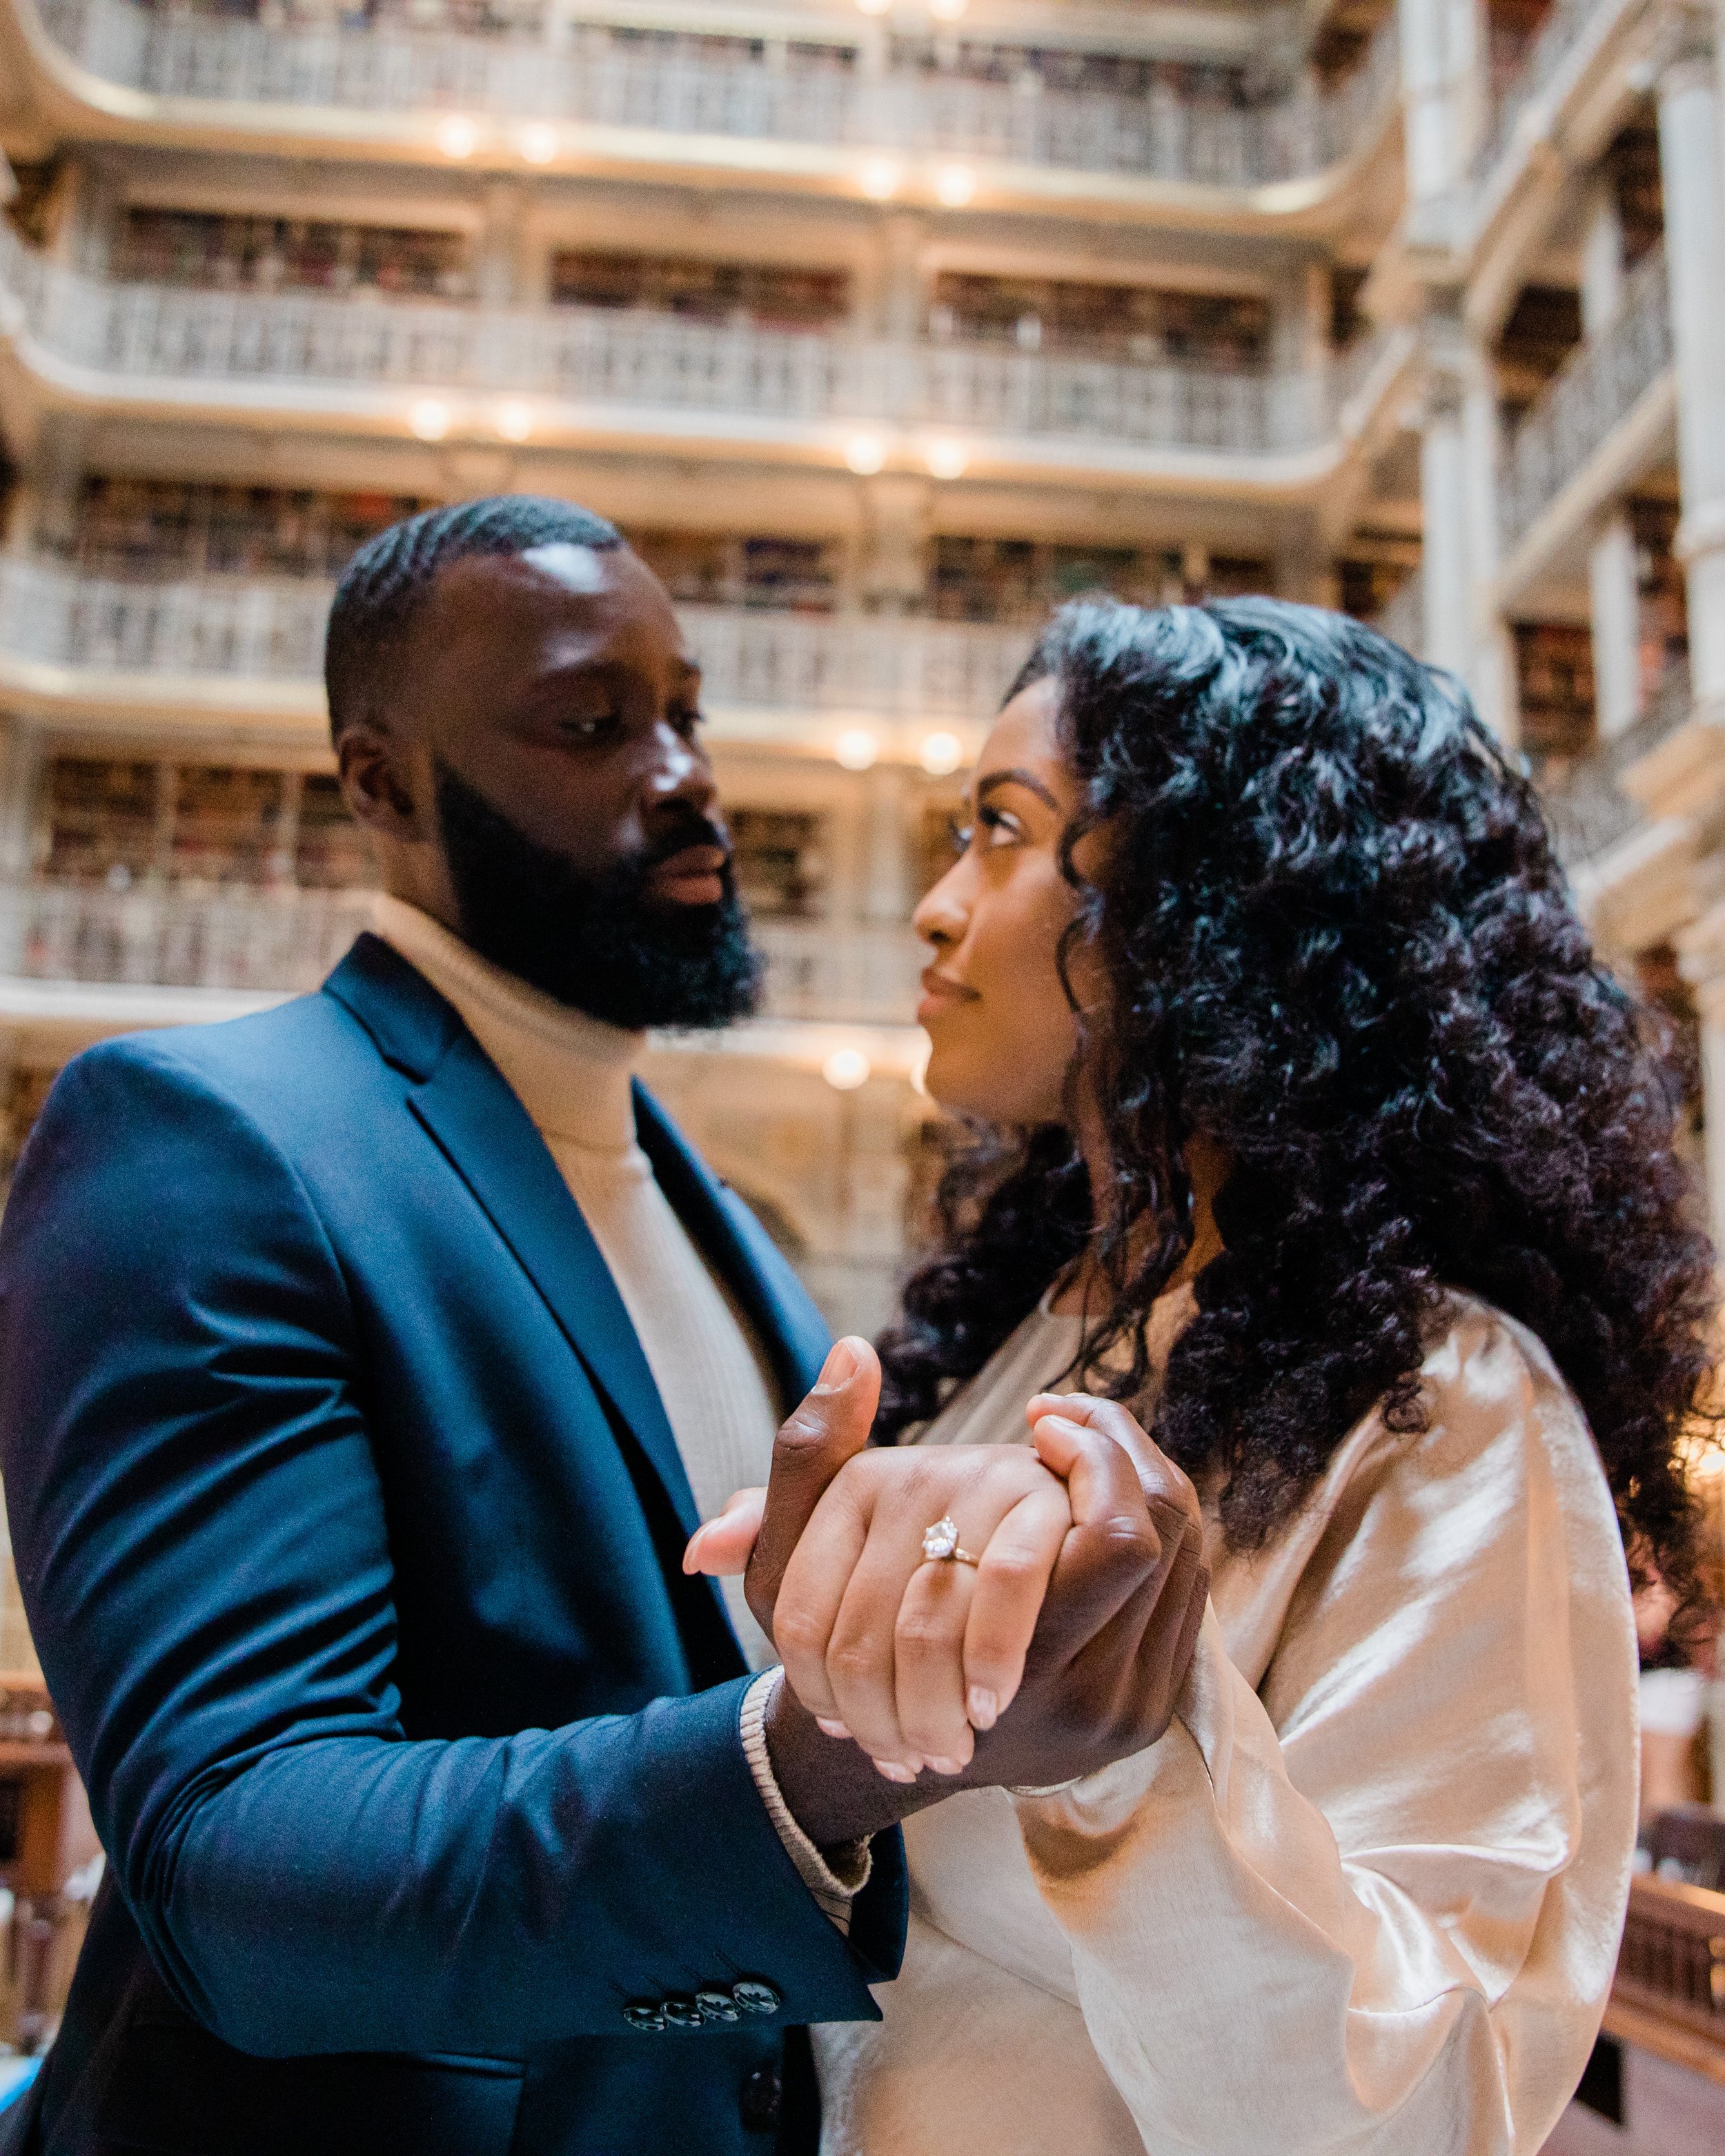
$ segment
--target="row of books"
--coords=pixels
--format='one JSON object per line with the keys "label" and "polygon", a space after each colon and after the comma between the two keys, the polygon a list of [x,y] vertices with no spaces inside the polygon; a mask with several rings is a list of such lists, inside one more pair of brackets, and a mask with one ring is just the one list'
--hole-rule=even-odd
{"label": "row of books", "polygon": [[[405,298],[471,299],[475,290],[473,245],[465,234],[407,227],[133,206],[120,218],[110,257],[111,271],[120,280],[246,291],[372,292]],[[1096,280],[945,272],[934,280],[927,321],[931,336],[1153,362],[1173,361],[1235,370],[1261,368],[1268,358],[1272,317],[1266,298]],[[852,277],[842,269],[588,249],[564,249],[551,256],[548,292],[552,304],[648,311],[708,322],[742,321],[774,330],[828,330],[844,326],[853,311]]]}
{"label": "row of books", "polygon": [[[59,537],[64,552],[93,573],[142,578],[218,574],[327,578],[336,575],[356,548],[379,530],[428,505],[413,497],[362,491],[336,493],[93,475],[85,480],[70,531]],[[936,619],[1003,624],[1032,623],[1068,597],[1094,589],[1149,604],[1268,589],[1271,568],[1264,560],[1213,556],[1200,581],[1189,581],[1185,557],[1173,551],[947,535],[929,543],[926,608]],[[629,538],[680,603],[740,606],[809,613],[832,613],[844,603],[845,550],[839,540],[645,527],[630,530]]]}
{"label": "row of books", "polygon": [[[335,891],[367,888],[376,881],[375,868],[362,832],[349,816],[335,776],[246,765],[157,762],[139,757],[60,755],[49,758],[42,774],[33,834],[33,870],[46,880],[98,887],[116,894],[156,884]],[[730,809],[739,888],[755,915],[768,917],[812,917],[821,911],[830,860],[826,818],[819,813],[742,806]]]}
{"label": "row of books", "polygon": [[304,889],[337,890],[369,886],[376,878],[363,834],[348,815],[334,775],[240,766],[61,755],[49,758],[42,774],[33,840],[33,868],[46,879],[101,886],[117,893],[146,880],[294,886]]}

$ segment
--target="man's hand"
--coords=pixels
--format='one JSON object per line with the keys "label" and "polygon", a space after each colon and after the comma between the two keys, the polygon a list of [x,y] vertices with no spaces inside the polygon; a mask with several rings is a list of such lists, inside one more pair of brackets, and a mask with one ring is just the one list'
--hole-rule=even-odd
{"label": "man's hand", "polygon": [[[1034,1452],[1009,1446],[862,1450],[879,1386],[874,1354],[860,1341],[839,1343],[817,1388],[782,1430],[768,1492],[744,1492],[691,1543],[689,1569],[737,1571],[761,1522],[747,1571],[750,1603],[784,1654],[788,1676],[768,1728],[776,1773],[792,1810],[817,1840],[843,1840],[905,1815],[956,1786],[1045,1784],[1081,1774],[1153,1743],[1168,1726],[1208,1595],[1196,1493],[1122,1407],[1084,1397],[1040,1396],[1028,1409]],[[922,1530],[949,1512],[982,1567],[923,1559]],[[851,1746],[821,1743],[817,1727],[834,1737],[854,1731],[899,1788],[872,1786]],[[1004,1532],[991,1594],[983,1578],[996,1530]],[[1065,1501],[1056,1526],[1055,1489],[1062,1483]],[[922,1771],[938,1758],[942,1779]]]}

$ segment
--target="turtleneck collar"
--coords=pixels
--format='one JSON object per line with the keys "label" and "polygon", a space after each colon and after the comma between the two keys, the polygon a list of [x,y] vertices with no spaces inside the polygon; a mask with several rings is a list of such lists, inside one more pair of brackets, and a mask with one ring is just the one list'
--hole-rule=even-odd
{"label": "turtleneck collar", "polygon": [[643,1050],[644,1035],[610,1026],[558,1002],[485,960],[432,916],[398,897],[379,892],[372,901],[373,931],[419,972],[452,1004],[511,1086],[543,1137],[595,1150],[626,1152],[636,1145],[631,1082]]}

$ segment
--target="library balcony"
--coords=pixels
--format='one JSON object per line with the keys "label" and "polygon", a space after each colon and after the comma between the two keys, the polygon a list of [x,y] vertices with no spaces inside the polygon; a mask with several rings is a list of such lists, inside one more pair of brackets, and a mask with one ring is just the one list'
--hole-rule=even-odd
{"label": "library balcony", "polygon": [[[1399,98],[1394,13],[1352,70],[1326,85],[1308,71],[1291,90],[1266,100],[1240,59],[1198,65],[1108,54],[1106,20],[1075,51],[1076,33],[1014,42],[969,25],[963,41],[895,34],[880,23],[814,9],[711,11],[696,30],[686,9],[662,28],[624,8],[557,0],[494,13],[490,32],[456,25],[473,14],[449,5],[380,6],[362,21],[309,6],[162,7],[127,0],[6,0],[14,48],[33,71],[39,102],[75,131],[158,144],[187,140],[290,154],[372,156],[459,166],[803,187],[841,196],[1094,214],[1101,206],[1201,224],[1227,211],[1275,227],[1332,217],[1388,142]],[[945,161],[963,159],[968,185],[958,201]]]}
{"label": "library balcony", "polygon": [[11,347],[10,390],[30,410],[101,408],[160,419],[196,414],[203,423],[346,429],[358,434],[541,449],[590,444],[651,453],[695,451],[870,472],[910,468],[942,477],[1100,478],[1259,498],[1312,500],[1328,485],[1373,398],[1384,392],[1388,341],[1370,336],[1323,367],[1270,372],[1025,350],[961,339],[868,339],[843,329],[786,330],[635,309],[569,305],[509,310],[377,295],[222,290],[95,278],[30,249],[0,225],[0,339]]}
{"label": "library balcony", "polygon": [[1553,0],[1511,72],[1500,81],[1474,163],[1475,192],[1471,218],[1475,266],[1469,309],[1489,311],[1493,295],[1509,292],[1547,244],[1574,173],[1598,160],[1646,90],[1665,18],[1654,0]]}
{"label": "library balcony", "polygon": [[1566,548],[1579,543],[1596,513],[1672,449],[1677,408],[1671,305],[1663,250],[1656,249],[1627,279],[1620,310],[1604,333],[1580,345],[1531,405],[1507,442],[1499,501],[1503,566],[1499,582],[1500,599],[1510,603]]}
{"label": "library balcony", "polygon": [[[40,879],[0,887],[0,983],[53,983],[113,988],[119,1013],[140,988],[285,995],[316,988],[367,921],[369,891],[141,880],[127,886],[116,876],[99,886]],[[907,927],[865,926],[770,919],[757,921],[756,936],[768,963],[762,1019],[900,1028],[912,1022],[925,952]],[[86,1018],[100,1011],[101,998],[85,997],[77,1007]]]}
{"label": "library balcony", "polygon": [[[0,558],[0,680],[13,706],[40,716],[74,716],[81,726],[148,714],[171,726],[206,726],[214,716],[292,726],[320,737],[324,723],[321,673],[324,627],[332,587],[325,580],[213,576],[156,581],[89,574],[62,561],[15,557]],[[1014,625],[786,613],[746,606],[681,604],[678,612],[705,678],[703,695],[715,739],[842,755],[858,723],[873,726],[870,753],[915,761],[924,726],[983,722],[999,706],[1029,646],[1031,630]]]}

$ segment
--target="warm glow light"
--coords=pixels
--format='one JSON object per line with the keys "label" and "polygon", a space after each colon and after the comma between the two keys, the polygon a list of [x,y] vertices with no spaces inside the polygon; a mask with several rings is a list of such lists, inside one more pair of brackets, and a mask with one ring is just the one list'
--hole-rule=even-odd
{"label": "warm glow light", "polygon": [[931,475],[940,480],[956,480],[963,476],[968,465],[968,454],[963,444],[949,438],[930,442],[925,449],[925,459]]}
{"label": "warm glow light", "polygon": [[511,400],[498,404],[493,416],[494,427],[498,435],[507,441],[518,444],[528,440],[532,429],[532,413],[526,403]]}
{"label": "warm glow light", "polygon": [[871,1065],[866,1055],[856,1048],[839,1048],[829,1054],[823,1065],[823,1075],[829,1086],[840,1091],[854,1091],[865,1084],[871,1075]]}
{"label": "warm glow light", "polygon": [[969,167],[961,164],[949,164],[939,167],[935,177],[935,192],[939,203],[949,208],[963,208],[973,199],[976,187],[976,176]]}
{"label": "warm glow light", "polygon": [[857,4],[860,12],[869,15],[880,15],[887,13],[893,3],[893,0],[857,0]]}
{"label": "warm glow light", "polygon": [[437,146],[444,154],[453,159],[465,159],[471,156],[477,145],[478,131],[473,121],[463,116],[452,116],[442,121],[436,131]]}
{"label": "warm glow light", "polygon": [[880,472],[886,463],[886,446],[879,436],[870,434],[860,434],[850,439],[845,447],[845,460],[851,471],[860,475],[870,475]]}
{"label": "warm glow light", "polygon": [[900,182],[899,167],[889,159],[880,158],[869,160],[861,168],[859,177],[859,183],[864,194],[871,200],[884,201],[891,199],[896,192]]}
{"label": "warm glow light", "polygon": [[880,746],[876,736],[865,729],[853,728],[841,732],[835,741],[834,751],[835,759],[843,769],[853,772],[863,772],[871,767],[878,758]]}
{"label": "warm glow light", "polygon": [[929,0],[930,13],[937,20],[950,22],[959,20],[967,10],[968,0]]}
{"label": "warm glow light", "polygon": [[925,737],[920,746],[919,757],[922,768],[932,776],[945,776],[957,769],[963,760],[963,745],[956,736],[947,732],[937,732]]}
{"label": "warm glow light", "polygon": [[559,145],[557,130],[547,121],[531,122],[521,128],[518,138],[518,145],[521,157],[531,163],[540,165],[550,164],[556,157]]}
{"label": "warm glow light", "polygon": [[447,406],[435,399],[425,399],[416,403],[410,409],[409,422],[413,434],[423,440],[435,441],[442,439],[449,431],[450,415]]}

